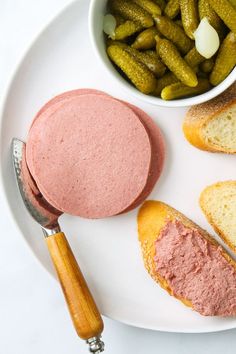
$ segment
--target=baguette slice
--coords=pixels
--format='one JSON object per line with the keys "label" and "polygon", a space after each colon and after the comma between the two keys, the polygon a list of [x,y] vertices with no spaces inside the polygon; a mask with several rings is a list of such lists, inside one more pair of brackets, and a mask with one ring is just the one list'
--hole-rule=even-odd
{"label": "baguette slice", "polygon": [[236,253],[236,181],[223,181],[209,186],[203,190],[200,196],[200,205],[207,219],[214,229],[230,248]]}
{"label": "baguette slice", "polygon": [[[168,222],[181,222],[185,227],[196,230],[211,244],[218,247],[219,245],[216,240],[205,231],[177,210],[162,202],[158,201],[146,201],[140,209],[138,215],[138,228],[139,240],[141,244],[142,253],[145,267],[154,280],[171,295],[183,302],[185,305],[190,307],[195,310],[190,300],[176,295],[171,287],[168,283],[156,270],[155,257],[156,250],[155,245],[156,240],[160,237],[161,232]],[[222,247],[221,253],[226,260],[236,269],[236,263]]]}
{"label": "baguette slice", "polygon": [[222,152],[232,154],[236,154],[236,83],[235,83],[223,93],[215,98],[205,103],[194,106],[190,108],[185,117],[183,124],[183,131],[186,138],[191,144],[200,149],[212,152]]}

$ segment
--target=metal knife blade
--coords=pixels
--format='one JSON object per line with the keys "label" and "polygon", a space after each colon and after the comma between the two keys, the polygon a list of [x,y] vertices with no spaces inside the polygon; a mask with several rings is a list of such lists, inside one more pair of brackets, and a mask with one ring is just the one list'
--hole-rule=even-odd
{"label": "metal knife blade", "polygon": [[43,197],[31,175],[28,169],[25,156],[26,146],[24,142],[16,138],[12,139],[12,154],[14,169],[18,187],[22,198],[25,205],[28,211],[33,218],[44,228],[53,229],[58,226],[58,218],[62,213],[49,204]]}

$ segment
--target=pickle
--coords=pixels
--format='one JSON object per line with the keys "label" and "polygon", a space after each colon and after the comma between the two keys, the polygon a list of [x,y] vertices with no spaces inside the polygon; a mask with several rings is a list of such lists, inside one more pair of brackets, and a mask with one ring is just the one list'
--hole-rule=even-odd
{"label": "pickle", "polygon": [[211,57],[210,59],[207,59],[201,63],[200,68],[202,72],[207,73],[211,73],[213,69],[214,65],[214,61]]}
{"label": "pickle", "polygon": [[152,15],[157,15],[161,14],[161,9],[158,4],[157,4],[151,0],[133,0],[133,2],[134,2],[145,10]]}
{"label": "pickle", "polygon": [[200,69],[197,73],[198,78],[201,78],[208,79],[209,74],[208,76],[208,74],[203,72],[202,72]]}
{"label": "pickle", "polygon": [[123,44],[122,43],[122,47],[136,59],[148,67],[149,70],[154,74],[159,77],[163,76],[165,72],[166,68],[164,64],[159,60],[157,54],[154,52],[151,53],[153,54],[150,54],[146,52],[141,52],[127,45]]}
{"label": "pickle", "polygon": [[229,0],[229,1],[236,10],[236,0]]}
{"label": "pickle", "polygon": [[157,34],[158,33],[156,27],[153,27],[146,29],[139,34],[132,45],[132,47],[136,49],[141,50],[151,49],[151,48],[155,47],[156,41],[155,42],[155,37]]}
{"label": "pickle", "polygon": [[230,32],[226,37],[222,43],[219,50],[212,72],[210,76],[210,81],[213,86],[216,86],[226,78],[236,64],[236,35],[232,32]]}
{"label": "pickle", "polygon": [[209,3],[208,0],[199,0],[198,5],[198,7],[200,19],[204,19],[202,18],[206,17],[211,26],[213,26],[218,33],[220,38],[223,39],[224,34],[225,30],[224,24],[223,22],[217,14]]}
{"label": "pickle", "polygon": [[140,23],[129,20],[126,21],[118,26],[116,28],[114,32],[114,39],[117,40],[122,40],[130,36],[139,31],[143,28],[141,24]]}
{"label": "pickle", "polygon": [[183,28],[183,25],[181,20],[179,20],[181,19],[177,20],[174,22],[182,28]]}
{"label": "pickle", "polygon": [[126,20],[121,16],[117,14],[116,15],[112,15],[115,17],[116,21],[116,25],[118,26],[125,22]]}
{"label": "pickle", "polygon": [[197,1],[195,0],[180,0],[180,2],[181,16],[184,29],[189,38],[194,39],[194,33],[196,30],[198,26],[199,22],[198,10],[197,5]]}
{"label": "pickle", "polygon": [[207,91],[212,87],[207,79],[199,79],[198,85],[194,87],[189,87],[180,82],[176,83],[170,85],[165,87],[161,92],[161,98],[165,100],[172,100],[185,97],[196,95],[203,93]]}
{"label": "pickle", "polygon": [[179,13],[180,11],[180,5],[179,0],[170,0],[167,4],[164,11],[165,15],[172,19],[176,17]]}
{"label": "pickle", "polygon": [[159,77],[163,76],[166,70],[166,68],[164,64],[160,61],[155,51],[151,51],[141,52],[131,47],[125,43],[119,42],[114,40],[112,44],[110,41],[111,45],[115,45],[120,47],[130,54],[138,61],[147,66],[148,69],[154,74]]}
{"label": "pickle", "polygon": [[177,78],[186,85],[192,87],[193,87],[197,86],[198,82],[197,77],[194,71],[193,70],[186,62],[181,56],[177,49],[169,40],[165,39],[161,39],[158,44],[159,48],[159,54],[164,64],[168,67],[170,71],[174,73]]}
{"label": "pickle", "polygon": [[149,49],[151,50],[146,50],[145,53],[146,53],[153,57],[158,58],[158,56],[155,50],[153,50]]}
{"label": "pickle", "polygon": [[192,67],[191,67],[193,71],[197,74],[198,74],[199,70],[199,66],[197,65]]}
{"label": "pickle", "polygon": [[149,49],[151,50],[146,50],[145,53],[146,53],[153,57],[158,58],[159,61],[161,61],[161,60],[158,53],[157,54],[156,50],[152,49],[154,50]]}
{"label": "pickle", "polygon": [[161,39],[162,38],[158,35],[155,36],[156,44],[156,52],[159,58],[159,46]]}
{"label": "pickle", "polygon": [[165,0],[153,0],[154,2],[158,4],[162,11],[165,9],[166,5],[166,4]]}
{"label": "pickle", "polygon": [[111,0],[110,4],[113,11],[118,14],[127,19],[135,22],[139,22],[144,28],[147,28],[153,26],[153,20],[151,15],[145,10],[136,4],[130,1],[120,0]]}
{"label": "pickle", "polygon": [[184,58],[188,65],[193,68],[194,67],[198,65],[204,61],[205,59],[196,49],[196,47],[193,47],[185,56]]}
{"label": "pickle", "polygon": [[115,45],[117,42],[114,40],[108,37],[106,39],[106,47],[113,45]]}
{"label": "pickle", "polygon": [[112,45],[107,48],[107,53],[110,58],[124,73],[137,88],[140,91],[145,94],[148,94],[154,91],[157,83],[157,81],[154,75],[145,65],[141,63],[136,59],[122,47],[118,45]]}
{"label": "pickle", "polygon": [[218,15],[224,22],[229,29],[236,34],[236,10],[228,0],[208,0],[210,4],[215,11]]}
{"label": "pickle", "polygon": [[179,81],[173,73],[169,72],[164,75],[164,76],[157,80],[157,84],[155,90],[151,93],[155,96],[160,96],[161,92],[163,89],[163,88]]}
{"label": "pickle", "polygon": [[161,16],[155,16],[154,19],[155,22],[158,30],[159,30],[161,34],[174,43],[183,54],[186,54],[192,47],[192,42],[187,36],[182,28],[173,21],[167,17]]}

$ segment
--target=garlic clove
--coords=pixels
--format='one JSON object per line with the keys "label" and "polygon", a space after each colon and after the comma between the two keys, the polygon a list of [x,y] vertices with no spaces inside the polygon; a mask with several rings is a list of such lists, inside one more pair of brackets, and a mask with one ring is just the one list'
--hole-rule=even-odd
{"label": "garlic clove", "polygon": [[115,35],[116,21],[115,17],[114,16],[110,14],[106,14],[104,17],[103,24],[103,30],[109,37],[113,39]]}
{"label": "garlic clove", "polygon": [[201,55],[207,59],[211,58],[217,51],[219,47],[220,43],[219,37],[217,31],[211,26],[206,17],[204,17],[201,21],[197,29],[194,33],[196,49]]}

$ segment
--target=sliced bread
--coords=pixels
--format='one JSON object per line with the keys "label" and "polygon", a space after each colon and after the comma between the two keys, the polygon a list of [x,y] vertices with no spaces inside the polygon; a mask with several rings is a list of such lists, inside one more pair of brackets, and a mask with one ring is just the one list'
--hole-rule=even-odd
{"label": "sliced bread", "polygon": [[191,144],[200,149],[212,152],[222,152],[232,154],[236,154],[236,83],[235,83],[223,93],[215,98],[205,103],[191,107],[187,113],[184,120],[183,127],[184,134],[186,138]]}
{"label": "sliced bread", "polygon": [[153,279],[158,283],[171,295],[180,300],[186,305],[203,315],[212,316],[229,316],[236,315],[236,290],[235,286],[236,278],[236,263],[216,241],[204,230],[178,211],[166,204],[159,201],[146,201],[140,209],[138,216],[138,230],[145,267]]}
{"label": "sliced bread", "polygon": [[236,181],[224,181],[212,185],[205,188],[201,194],[200,199],[200,205],[207,219],[212,226],[219,235],[228,245],[232,250],[236,252]]}

